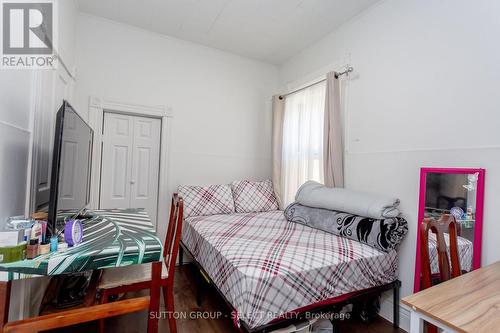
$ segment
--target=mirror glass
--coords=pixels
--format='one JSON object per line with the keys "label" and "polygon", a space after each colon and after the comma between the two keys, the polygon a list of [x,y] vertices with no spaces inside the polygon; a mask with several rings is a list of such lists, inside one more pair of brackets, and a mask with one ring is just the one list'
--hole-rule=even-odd
{"label": "mirror glass", "polygon": [[[459,258],[462,272],[468,272],[480,266],[480,253],[482,222],[482,211],[484,175],[484,169],[437,169],[423,168],[421,172],[420,206],[419,217],[419,226],[424,218],[433,218],[438,221],[443,214],[452,214],[458,223],[457,238]],[[430,231],[428,244],[432,275],[439,274],[436,238],[434,233]],[[420,290],[420,265],[419,261],[420,255],[418,250],[415,277],[415,291]],[[445,232],[444,236],[447,247],[449,245],[449,235]]]}

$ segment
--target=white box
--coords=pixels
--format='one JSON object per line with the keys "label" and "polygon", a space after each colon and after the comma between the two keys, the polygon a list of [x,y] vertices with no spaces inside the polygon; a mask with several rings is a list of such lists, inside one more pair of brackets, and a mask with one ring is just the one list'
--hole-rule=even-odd
{"label": "white box", "polygon": [[13,246],[15,246],[24,241],[24,229],[19,229],[21,230],[8,230],[0,231],[0,247]]}

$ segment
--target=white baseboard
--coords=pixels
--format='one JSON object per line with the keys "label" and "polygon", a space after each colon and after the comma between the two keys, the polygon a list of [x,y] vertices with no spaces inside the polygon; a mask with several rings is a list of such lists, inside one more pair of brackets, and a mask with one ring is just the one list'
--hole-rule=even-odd
{"label": "white baseboard", "polygon": [[[388,321],[393,322],[393,303],[392,292],[387,292],[382,295],[381,302],[381,307],[379,315]],[[400,328],[408,332],[410,327],[410,311],[406,308],[399,305],[400,309]]]}

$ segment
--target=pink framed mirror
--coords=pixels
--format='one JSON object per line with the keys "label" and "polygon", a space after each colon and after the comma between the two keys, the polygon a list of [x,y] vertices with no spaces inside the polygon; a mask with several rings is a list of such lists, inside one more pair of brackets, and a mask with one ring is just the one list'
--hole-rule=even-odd
{"label": "pink framed mirror", "polygon": [[[420,239],[420,226],[424,218],[431,217],[437,220],[444,214],[454,215],[458,224],[458,242],[459,258],[462,272],[467,272],[479,268],[481,264],[481,252],[483,217],[485,169],[463,168],[421,168],[420,175],[420,182],[417,239],[414,287],[414,292],[419,291],[421,286]],[[436,273],[438,264],[437,253],[434,242],[430,238],[429,245],[429,252],[432,274]]]}

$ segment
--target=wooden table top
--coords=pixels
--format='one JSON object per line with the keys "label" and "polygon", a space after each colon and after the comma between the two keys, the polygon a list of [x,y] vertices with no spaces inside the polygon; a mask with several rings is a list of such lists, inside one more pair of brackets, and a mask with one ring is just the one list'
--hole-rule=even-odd
{"label": "wooden table top", "polygon": [[493,264],[463,275],[404,298],[400,301],[416,311],[424,314],[460,332],[480,333],[500,332],[500,261]]}

